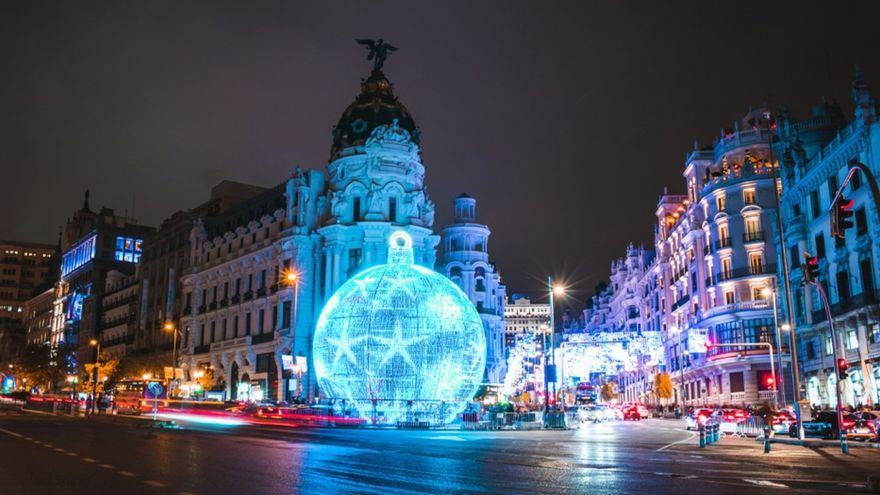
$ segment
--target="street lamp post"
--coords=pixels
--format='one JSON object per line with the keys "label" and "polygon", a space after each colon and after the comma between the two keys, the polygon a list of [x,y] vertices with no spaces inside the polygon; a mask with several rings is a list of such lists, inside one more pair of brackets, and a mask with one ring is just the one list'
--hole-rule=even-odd
{"label": "street lamp post", "polygon": [[[294,292],[294,297],[291,317],[290,334],[292,338],[296,338],[296,333],[298,310],[298,300],[300,277],[299,272],[291,268],[287,268],[283,274],[284,283],[289,287],[293,286]],[[283,376],[283,368],[279,372],[279,400],[285,399],[285,390]],[[301,381],[303,372],[297,372],[297,394],[299,397],[302,393],[302,388]],[[275,339],[279,339],[278,334]]]}
{"label": "street lamp post", "polygon": [[[781,343],[782,345],[778,312],[776,291],[769,288],[764,288],[760,293],[766,298],[770,298],[772,302],[775,332],[775,343],[777,351],[778,368],[780,375],[784,374],[782,351]],[[775,383],[780,383],[781,387],[780,389],[783,407],[786,405],[785,385],[784,380],[778,379],[774,374]],[[794,407],[798,407],[796,403]]]}
{"label": "street lamp post", "polygon": [[174,381],[176,378],[176,370],[178,366],[176,353],[177,351],[177,340],[179,329],[171,322],[169,321],[163,324],[163,332],[172,332],[172,375],[169,381],[169,388],[168,392],[169,398],[173,396],[174,385]]}
{"label": "street lamp post", "polygon": [[545,365],[544,382],[545,380],[545,411],[549,412],[550,408],[550,393],[548,375],[547,371],[551,365],[554,374],[553,385],[554,410],[556,406],[555,403],[557,387],[557,382],[555,356],[555,320],[554,295],[561,296],[565,295],[565,288],[560,285],[554,285],[551,277],[547,278],[547,287],[549,295],[550,311],[550,333],[549,354],[545,351],[544,361]]}
{"label": "street lamp post", "polygon": [[785,298],[787,324],[791,330],[789,334],[789,343],[792,369],[793,395],[795,406],[795,413],[798,424],[798,437],[801,441],[805,438],[799,403],[800,399],[800,381],[798,367],[798,359],[795,341],[795,324],[790,275],[790,266],[786,241],[785,228],[782,216],[778,169],[774,160],[773,143],[773,133],[775,125],[771,118],[770,112],[765,112],[763,116],[767,138],[768,150],[770,162],[771,175],[773,182],[775,217],[779,239],[780,255],[782,264],[783,286]]}
{"label": "street lamp post", "polygon": [[[96,355],[94,365],[94,369],[92,375],[93,384],[92,389],[92,401],[93,407],[97,408],[96,400],[97,398],[97,387],[99,375],[99,368],[100,350],[101,348],[100,341],[96,339],[91,339],[89,343],[90,346],[96,346]],[[87,414],[91,411],[87,410]]]}

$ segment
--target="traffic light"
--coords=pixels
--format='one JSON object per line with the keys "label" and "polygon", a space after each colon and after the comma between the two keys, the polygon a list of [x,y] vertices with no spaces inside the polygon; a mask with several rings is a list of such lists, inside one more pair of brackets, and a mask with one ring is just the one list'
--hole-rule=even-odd
{"label": "traffic light", "polygon": [[838,366],[839,380],[846,380],[848,377],[848,361],[844,358],[838,358],[837,362]]}
{"label": "traffic light", "polygon": [[830,218],[831,224],[831,236],[844,239],[846,229],[852,228],[854,224],[852,219],[854,202],[852,199],[847,199],[840,194],[834,203]]}
{"label": "traffic light", "polygon": [[803,266],[804,282],[808,284],[817,282],[819,274],[819,260],[817,256],[815,257],[805,251],[804,256],[804,262]]}

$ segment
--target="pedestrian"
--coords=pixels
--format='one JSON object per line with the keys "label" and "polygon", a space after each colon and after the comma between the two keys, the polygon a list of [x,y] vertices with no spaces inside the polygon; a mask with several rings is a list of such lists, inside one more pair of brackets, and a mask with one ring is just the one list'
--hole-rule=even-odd
{"label": "pedestrian", "polygon": [[103,393],[99,395],[98,406],[99,414],[103,416],[106,412],[107,406],[107,397]]}
{"label": "pedestrian", "polygon": [[88,415],[92,414],[93,406],[93,398],[92,394],[88,394],[88,395],[86,399],[86,415]]}

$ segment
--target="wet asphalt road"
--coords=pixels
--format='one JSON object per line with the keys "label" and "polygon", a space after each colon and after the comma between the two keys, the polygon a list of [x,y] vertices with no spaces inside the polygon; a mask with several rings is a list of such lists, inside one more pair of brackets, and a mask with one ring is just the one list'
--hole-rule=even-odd
{"label": "wet asphalt road", "polygon": [[763,454],[759,442],[728,439],[702,450],[693,434],[682,430],[679,422],[665,420],[591,425],[573,431],[491,432],[368,430],[360,429],[282,429],[208,426],[184,423],[181,430],[153,430],[137,426],[142,421],[118,418],[84,420],[40,415],[0,409],[0,494],[274,494],[420,494],[425,493],[588,494],[697,494],[790,493],[794,490],[817,493],[860,493],[868,474],[880,474],[880,450],[859,448],[846,458],[832,450],[776,445],[770,455]]}

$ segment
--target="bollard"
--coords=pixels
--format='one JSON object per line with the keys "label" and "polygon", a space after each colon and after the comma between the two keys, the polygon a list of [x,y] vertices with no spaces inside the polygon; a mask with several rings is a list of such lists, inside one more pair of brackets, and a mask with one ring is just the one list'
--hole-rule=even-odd
{"label": "bollard", "polygon": [[840,433],[840,441],[841,451],[844,455],[849,453],[849,447],[847,441],[845,430]]}
{"label": "bollard", "polygon": [[713,438],[712,443],[717,443],[720,438],[720,433],[719,435],[720,427],[717,423],[713,425]]}
{"label": "bollard", "polygon": [[699,440],[700,448],[705,448],[706,446],[706,436],[705,427],[703,426],[699,426]]}
{"label": "bollard", "polygon": [[765,425],[763,429],[764,437],[764,453],[768,455],[771,451],[770,432],[770,425]]}

